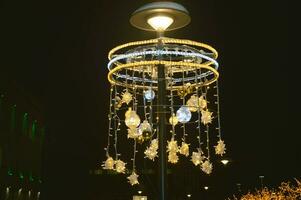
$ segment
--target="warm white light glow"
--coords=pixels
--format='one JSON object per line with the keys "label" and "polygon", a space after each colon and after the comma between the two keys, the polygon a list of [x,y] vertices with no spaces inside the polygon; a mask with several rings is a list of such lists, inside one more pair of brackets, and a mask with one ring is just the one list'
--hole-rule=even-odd
{"label": "warm white light glow", "polygon": [[143,191],[138,191],[138,194],[141,194],[142,192]]}
{"label": "warm white light glow", "polygon": [[160,16],[155,16],[148,19],[147,21],[149,25],[157,31],[164,31],[172,24],[174,20],[170,17],[166,16],[162,16],[158,15]]}
{"label": "warm white light glow", "polygon": [[205,186],[204,189],[207,190],[210,188],[207,186]]}
{"label": "warm white light glow", "polygon": [[220,161],[222,162],[221,163],[225,165],[227,165],[229,162],[229,160],[224,159]]}
{"label": "warm white light glow", "polygon": [[188,196],[190,199],[191,195],[192,194],[187,194],[187,198]]}

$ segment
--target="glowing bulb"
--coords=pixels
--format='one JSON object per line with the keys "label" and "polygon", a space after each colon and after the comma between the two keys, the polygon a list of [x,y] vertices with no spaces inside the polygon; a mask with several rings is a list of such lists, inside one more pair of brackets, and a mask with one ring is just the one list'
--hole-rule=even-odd
{"label": "glowing bulb", "polygon": [[143,191],[138,191],[138,194],[141,194],[142,192]]}
{"label": "glowing bulb", "polygon": [[229,160],[224,159],[220,161],[222,162],[221,163],[225,165],[227,165],[229,162]]}
{"label": "glowing bulb", "polygon": [[205,186],[204,189],[207,190],[210,188],[207,186]]}
{"label": "glowing bulb", "polygon": [[149,25],[157,31],[164,31],[175,21],[170,17],[166,16],[162,16],[158,15],[160,16],[155,16],[148,19],[147,22]]}
{"label": "glowing bulb", "polygon": [[190,198],[191,196],[191,194],[187,194],[187,197]]}

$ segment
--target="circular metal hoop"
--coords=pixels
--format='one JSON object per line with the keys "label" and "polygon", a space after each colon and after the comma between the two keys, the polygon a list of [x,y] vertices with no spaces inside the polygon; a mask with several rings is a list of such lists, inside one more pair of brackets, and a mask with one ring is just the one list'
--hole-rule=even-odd
{"label": "circular metal hoop", "polygon": [[[164,38],[166,37],[162,38],[160,38],[161,42],[167,44],[178,44],[194,46],[203,48],[208,50],[213,53],[213,56],[211,56],[215,59],[217,59],[218,55],[218,53],[214,48],[209,45],[202,43],[184,39]],[[147,40],[133,42],[127,43],[116,47],[111,50],[108,55],[109,60],[111,60],[114,54],[116,54],[119,50],[131,47],[136,46],[151,44],[156,44],[159,42],[159,38],[155,39]],[[210,64],[212,64],[211,62]]]}
{"label": "circular metal hoop", "polygon": [[[195,67],[198,69],[205,69],[210,71],[214,76],[213,78],[204,82],[196,83],[191,84],[191,87],[201,86],[205,86],[209,85],[217,80],[219,76],[219,73],[212,67],[207,65],[195,63],[179,62],[175,62],[163,61],[156,60],[152,61],[146,61],[131,63],[123,64],[119,65],[113,69],[108,73],[108,78],[109,82],[113,85],[117,85],[121,86],[126,87],[126,83],[116,81],[113,77],[115,73],[116,73],[121,70],[125,69],[129,69],[146,65],[157,65],[162,64],[166,66],[180,66],[178,65],[184,66]],[[182,86],[173,86],[171,87],[167,87],[168,90],[172,89],[173,90],[177,90],[182,88]],[[149,88],[149,86],[137,85],[135,85],[136,88],[145,89],[145,88]],[[157,86],[152,86],[153,90],[157,90]]]}

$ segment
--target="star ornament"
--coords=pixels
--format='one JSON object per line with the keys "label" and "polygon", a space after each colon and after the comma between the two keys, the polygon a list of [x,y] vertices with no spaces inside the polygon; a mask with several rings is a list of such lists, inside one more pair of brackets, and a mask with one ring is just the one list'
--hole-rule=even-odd
{"label": "star ornament", "polygon": [[215,147],[215,152],[217,155],[221,155],[221,157],[224,153],[225,155],[225,150],[226,150],[224,141],[223,140],[219,140],[217,145]]}
{"label": "star ornament", "polygon": [[125,169],[127,169],[125,167],[126,163],[121,160],[117,160],[116,162],[115,160],[115,170],[119,173],[125,173]]}
{"label": "star ornament", "polygon": [[127,177],[128,181],[132,186],[136,184],[139,184],[138,179],[139,175],[138,175],[133,171],[131,175]]}
{"label": "star ornament", "polygon": [[186,157],[189,156],[189,145],[187,143],[183,142],[182,143],[182,144],[180,148],[179,153],[186,156]]}
{"label": "star ornament", "polygon": [[145,157],[153,161],[154,161],[154,160],[158,155],[157,156],[158,153],[156,149],[153,149],[150,147],[148,148],[144,151]]}
{"label": "star ornament", "polygon": [[114,165],[115,163],[112,157],[109,156],[103,163],[102,167],[104,168],[102,169],[113,170],[114,169]]}
{"label": "star ornament", "polygon": [[168,141],[167,152],[175,153],[178,152],[178,148],[177,141],[172,139],[171,141]]}
{"label": "star ornament", "polygon": [[191,160],[195,166],[196,166],[202,163],[204,159],[204,157],[201,151],[197,151],[199,152],[193,152],[191,158]]}
{"label": "star ornament", "polygon": [[208,161],[203,162],[201,166],[201,170],[207,174],[211,174],[212,172],[213,167],[211,163],[207,160]]}
{"label": "star ornament", "polygon": [[122,96],[122,102],[126,103],[127,105],[131,102],[133,98],[132,99],[132,94],[127,91],[123,93]]}
{"label": "star ornament", "polygon": [[201,113],[202,114],[201,118],[201,122],[205,125],[207,125],[207,124],[212,122],[212,114],[214,113],[207,111],[209,110],[202,110]]}

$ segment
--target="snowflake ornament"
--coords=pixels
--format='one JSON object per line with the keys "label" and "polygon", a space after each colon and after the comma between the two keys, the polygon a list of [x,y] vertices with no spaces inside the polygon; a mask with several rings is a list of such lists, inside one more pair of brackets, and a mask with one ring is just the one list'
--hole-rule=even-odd
{"label": "snowflake ornament", "polygon": [[177,163],[179,159],[177,154],[172,152],[171,151],[168,155],[168,162],[173,163],[173,164]]}
{"label": "snowflake ornament", "polygon": [[214,113],[207,111],[209,110],[202,110],[201,113],[202,114],[201,118],[201,122],[205,125],[207,125],[207,124],[212,122],[212,114]]}
{"label": "snowflake ornament", "polygon": [[191,158],[191,160],[195,166],[196,166],[202,163],[204,159],[204,157],[202,151],[198,150],[198,152],[193,152]]}
{"label": "snowflake ornament", "polygon": [[102,169],[113,170],[114,169],[114,165],[115,163],[113,158],[109,156],[108,157],[105,161],[104,160],[102,167],[104,168]]}
{"label": "snowflake ornament", "polygon": [[132,94],[127,91],[123,93],[122,96],[122,102],[126,103],[128,105],[132,100],[133,99]]}
{"label": "snowflake ornament", "polygon": [[213,167],[211,163],[209,162],[211,161],[206,160],[206,161],[202,163],[201,167],[202,171],[206,173],[207,174],[211,174],[212,172]]}
{"label": "snowflake ornament", "polygon": [[189,145],[187,143],[183,142],[182,143],[182,144],[179,150],[179,153],[186,156],[186,157],[189,156]]}
{"label": "snowflake ornament", "polygon": [[115,163],[115,170],[119,173],[125,173],[125,169],[127,169],[125,167],[126,163],[121,160],[116,160]]}
{"label": "snowflake ornament", "polygon": [[225,150],[226,150],[224,141],[223,140],[219,140],[217,145],[215,147],[215,152],[217,155],[221,155],[221,157],[224,153],[225,155]]}
{"label": "snowflake ornament", "polygon": [[138,179],[139,175],[138,175],[133,171],[131,175],[127,177],[128,181],[132,186],[136,184],[139,184]]}

